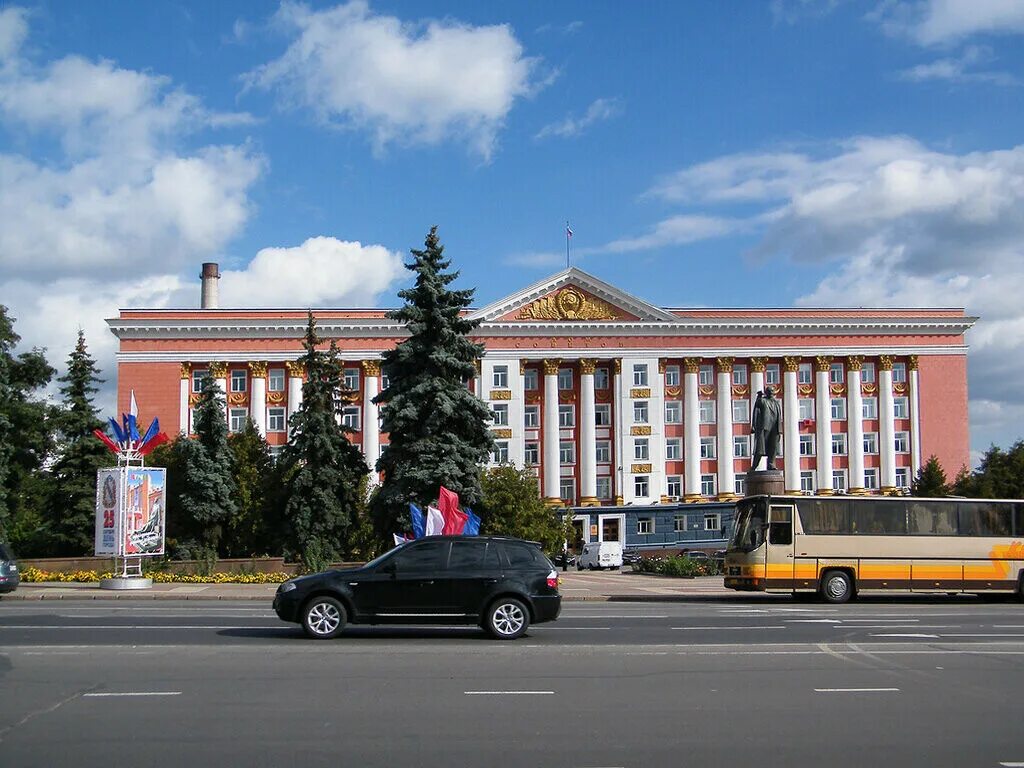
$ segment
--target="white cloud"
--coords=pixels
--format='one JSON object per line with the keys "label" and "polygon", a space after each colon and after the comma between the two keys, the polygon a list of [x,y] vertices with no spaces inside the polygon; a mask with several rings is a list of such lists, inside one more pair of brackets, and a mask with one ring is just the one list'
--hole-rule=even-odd
{"label": "white cloud", "polygon": [[1008,73],[991,71],[978,71],[971,68],[992,60],[991,50],[978,46],[968,46],[959,57],[942,58],[927,64],[918,65],[898,73],[901,79],[913,82],[940,80],[958,83],[985,82],[997,85],[1014,85],[1018,83],[1017,79]]}
{"label": "white cloud", "polygon": [[881,4],[871,17],[879,21],[888,33],[908,36],[916,42],[926,46],[951,43],[977,34],[1024,34],[1024,4],[1017,0],[919,0],[911,3],[898,3],[888,2]]}
{"label": "white cloud", "polygon": [[610,252],[614,253],[631,252],[669,246],[682,245],[702,240],[721,236],[736,230],[741,223],[729,219],[702,215],[676,215],[659,222],[652,232],[637,237],[615,240],[594,252]]}
{"label": "white cloud", "polygon": [[0,9],[0,62],[4,62],[18,51],[26,38],[28,33],[28,13],[26,9],[12,6]]}
{"label": "white cloud", "polygon": [[452,140],[466,140],[474,152],[488,160],[494,150],[498,133],[515,102],[543,85],[530,81],[538,61],[527,57],[509,25],[475,26],[447,19],[411,24],[394,17],[374,14],[363,0],[354,1],[319,12],[299,3],[284,3],[275,19],[294,39],[283,55],[248,74],[247,86],[276,90],[286,104],[308,108],[326,123],[369,130],[379,151],[392,142],[408,144],[432,144]]}
{"label": "white cloud", "polygon": [[570,115],[561,121],[544,126],[534,138],[541,139],[551,136],[556,136],[565,138],[577,136],[594,124],[613,118],[622,113],[622,106],[618,99],[608,99],[600,98],[591,103],[582,117],[577,118]]}
{"label": "white cloud", "polygon": [[769,6],[775,23],[794,24],[806,18],[818,18],[826,16],[848,0],[773,0]]}

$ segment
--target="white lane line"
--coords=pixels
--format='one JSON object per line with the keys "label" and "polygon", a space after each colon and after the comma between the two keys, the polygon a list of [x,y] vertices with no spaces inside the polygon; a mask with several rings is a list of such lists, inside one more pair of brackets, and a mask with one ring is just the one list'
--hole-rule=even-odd
{"label": "white lane line", "polygon": [[120,693],[83,693],[82,697],[93,697],[97,698],[101,697],[118,696],[180,696],[182,691],[176,690],[142,690],[138,691],[124,691]]}
{"label": "white lane line", "polygon": [[878,625],[861,625],[839,626],[834,627],[834,629],[860,630],[865,629],[936,629],[941,628],[945,629],[954,628],[960,628],[960,625],[924,625],[910,624],[906,625],[892,624],[880,624]]}
{"label": "white lane line", "polygon": [[1000,762],[999,765],[1005,768],[1024,768],[1024,762]]}
{"label": "white lane line", "polygon": [[941,637],[1024,637],[1024,634],[1020,633],[950,633],[946,634],[942,634]]}
{"label": "white lane line", "polygon": [[[993,628],[1010,629],[1024,629],[1024,625],[992,625]],[[1024,763],[1018,764],[1024,766]]]}
{"label": "white lane line", "polygon": [[670,617],[667,615],[651,615],[645,614],[623,615],[580,614],[568,613],[563,611],[561,615],[561,620],[576,619],[666,619]]}
{"label": "white lane line", "polygon": [[860,622],[875,623],[888,622],[907,623],[921,621],[917,618],[846,618],[842,620],[851,623]]}
{"label": "white lane line", "polygon": [[783,626],[696,626],[694,627],[671,627],[672,630],[682,630],[686,631],[695,630],[779,630],[788,628]]}
{"label": "white lane line", "polygon": [[888,692],[899,692],[900,688],[891,688],[815,688],[814,692],[831,693],[847,693]]}
{"label": "white lane line", "polygon": [[176,630],[180,629],[191,630],[203,629],[222,630],[260,629],[276,628],[286,626],[282,623],[275,624],[256,624],[235,626],[219,625],[8,625],[0,624],[0,629],[33,630],[150,630]]}
{"label": "white lane line", "polygon": [[612,627],[574,627],[562,625],[554,626],[545,627],[545,630],[575,630],[580,631],[603,630],[610,631]]}
{"label": "white lane line", "polygon": [[549,695],[554,695],[555,691],[536,691],[514,690],[508,690],[504,691],[464,691],[464,695]]}
{"label": "white lane line", "polygon": [[843,620],[835,619],[784,619],[788,623],[805,623],[809,624],[814,623],[823,624],[821,623],[830,624],[841,624]]}
{"label": "white lane line", "polygon": [[890,637],[913,638],[923,638],[936,639],[940,636],[936,634],[916,633],[872,633],[871,637]]}

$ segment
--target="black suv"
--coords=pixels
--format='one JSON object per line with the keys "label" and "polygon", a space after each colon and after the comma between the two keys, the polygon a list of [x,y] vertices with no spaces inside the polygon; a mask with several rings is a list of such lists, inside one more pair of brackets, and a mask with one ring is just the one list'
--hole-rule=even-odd
{"label": "black suv", "polygon": [[0,594],[14,591],[20,583],[20,578],[17,564],[12,553],[7,549],[3,543],[0,543]]}
{"label": "black suv", "polygon": [[530,624],[556,620],[561,608],[557,571],[536,543],[510,538],[496,537],[432,536],[405,543],[360,567],[348,570],[331,570],[290,580],[279,586],[272,606],[283,621],[300,623],[309,637],[322,640],[338,636],[347,622],[365,624],[403,623],[408,624],[478,624],[499,640],[512,640],[524,634]]}

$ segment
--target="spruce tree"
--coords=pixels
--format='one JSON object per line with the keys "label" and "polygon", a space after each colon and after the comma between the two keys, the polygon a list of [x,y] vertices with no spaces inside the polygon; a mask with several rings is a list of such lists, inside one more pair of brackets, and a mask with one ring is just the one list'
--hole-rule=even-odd
{"label": "spruce tree", "polygon": [[404,266],[416,275],[415,286],[398,294],[406,303],[388,316],[405,324],[411,336],[383,355],[382,367],[389,384],[374,401],[382,405],[382,430],[390,436],[376,467],[384,473],[382,485],[375,498],[374,512],[378,533],[387,537],[391,532],[410,530],[408,503],[425,504],[436,498],[440,484],[456,492],[464,504],[475,508],[481,499],[480,465],[485,462],[494,445],[489,429],[490,409],[468,389],[466,384],[475,375],[475,364],[484,347],[471,341],[468,334],[480,324],[461,314],[470,304],[474,291],[447,288],[460,274],[448,271],[451,262],[444,258],[436,227],[431,228],[423,250],[411,250],[413,261]]}
{"label": "spruce tree", "polygon": [[921,468],[914,479],[912,486],[912,495],[919,497],[942,497],[948,493],[948,485],[945,473],[936,456],[932,455]]}
{"label": "spruce tree", "polygon": [[216,556],[228,520],[236,513],[236,488],[233,476],[233,463],[228,441],[224,394],[211,376],[203,379],[200,399],[195,410],[195,427],[196,439],[180,446],[184,455],[184,482],[179,500],[181,513],[191,522],[205,558]]}
{"label": "spruce tree", "polygon": [[349,549],[348,536],[355,525],[362,501],[363,481],[369,471],[360,449],[352,444],[346,435],[351,431],[340,423],[340,402],[348,394],[343,387],[343,372],[335,344],[326,352],[318,349],[322,342],[317,334],[315,319],[310,311],[304,343],[305,353],[299,360],[306,370],[302,403],[289,425],[293,435],[279,459],[286,486],[284,511],[289,539],[289,554],[299,557],[308,571],[321,570]]}
{"label": "spruce tree", "polygon": [[102,429],[103,425],[93,404],[93,396],[98,390],[98,370],[87,348],[83,331],[79,330],[77,344],[69,356],[66,374],[60,378],[63,403],[55,418],[60,440],[60,454],[52,469],[53,489],[49,499],[49,517],[52,522],[57,554],[67,556],[90,554],[94,544],[95,488],[97,469],[115,464],[115,458],[93,434],[93,429]]}
{"label": "spruce tree", "polygon": [[274,469],[267,442],[259,433],[252,421],[248,419],[244,428],[229,438],[229,444],[233,457],[234,479],[237,490],[237,504],[235,512],[228,520],[223,549],[228,557],[240,557],[271,553],[276,544],[270,539],[274,524],[271,513],[274,496]]}

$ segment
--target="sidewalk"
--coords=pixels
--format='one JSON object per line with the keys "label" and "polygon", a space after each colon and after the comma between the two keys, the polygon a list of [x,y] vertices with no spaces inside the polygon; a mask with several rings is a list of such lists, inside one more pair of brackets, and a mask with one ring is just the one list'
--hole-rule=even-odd
{"label": "sidewalk", "polygon": [[[567,571],[559,573],[562,579],[561,592],[565,601],[614,601],[665,602],[694,600],[762,597],[763,593],[736,592],[724,588],[722,577],[702,577],[691,579],[678,579],[625,572],[585,572]],[[271,601],[278,584],[191,584],[159,583],[146,590],[100,590],[98,583],[41,583],[22,583],[15,592],[3,596],[0,602],[22,600],[180,600]]]}

